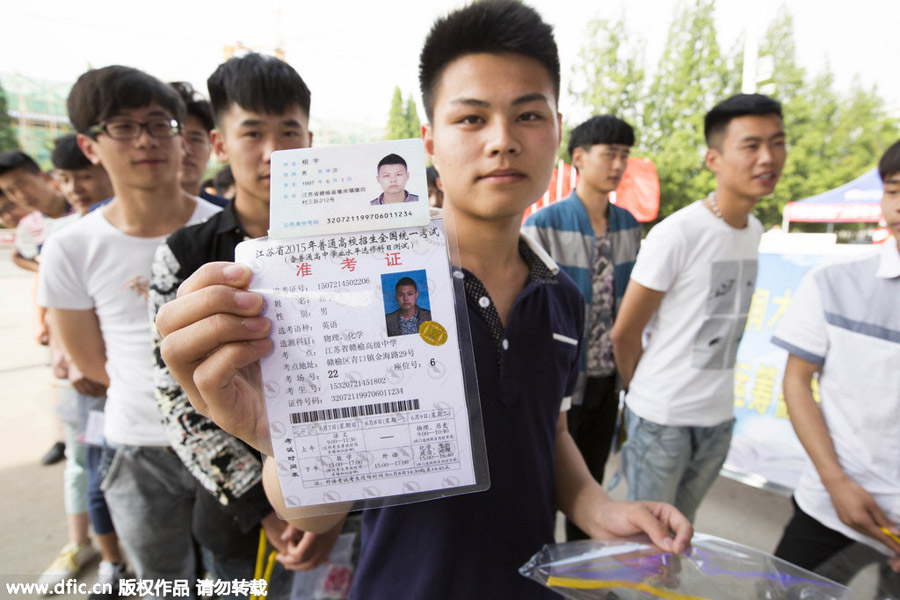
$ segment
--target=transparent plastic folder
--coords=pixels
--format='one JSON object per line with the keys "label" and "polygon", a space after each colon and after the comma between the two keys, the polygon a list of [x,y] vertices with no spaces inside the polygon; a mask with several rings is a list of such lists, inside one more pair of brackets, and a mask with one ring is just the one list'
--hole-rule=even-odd
{"label": "transparent plastic folder", "polygon": [[[249,240],[236,247],[236,260],[251,267],[253,275],[249,288],[265,297],[263,316],[270,320],[274,352],[260,361],[271,447],[288,517],[312,516],[422,501],[488,489],[488,468],[462,274],[455,264],[455,241],[447,233],[442,216],[434,216],[426,226],[347,232],[297,238]],[[398,318],[412,310],[415,319]]]}
{"label": "transparent plastic folder", "polygon": [[612,540],[593,540],[547,545],[520,569],[521,573],[566,597],[579,600],[603,599],[608,600],[641,600],[655,598],[674,600],[850,600],[849,589],[766,553],[727,540],[704,534],[695,534],[689,550],[683,554],[668,553],[657,548],[644,536]]}

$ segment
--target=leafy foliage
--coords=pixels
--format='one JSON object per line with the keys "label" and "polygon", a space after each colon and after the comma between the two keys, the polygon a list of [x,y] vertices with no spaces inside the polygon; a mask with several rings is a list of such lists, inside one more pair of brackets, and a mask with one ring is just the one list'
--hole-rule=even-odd
{"label": "leafy foliage", "polygon": [[398,85],[394,91],[384,138],[387,140],[415,138],[420,136],[420,122],[418,117],[416,104],[411,94],[404,105],[402,93]]}
{"label": "leafy foliage", "polygon": [[[595,19],[589,22],[584,43],[573,73],[583,87],[571,86],[569,91],[590,114],[615,113],[635,125],[637,142],[632,154],[649,158],[656,163],[661,189],[660,218],[708,194],[715,186],[715,176],[704,167],[703,114],[717,102],[740,91],[743,60],[741,43],[725,55],[719,50],[714,23],[715,0],[691,0],[680,5],[673,17],[662,56],[650,82],[646,76],[640,41],[626,31],[623,17],[615,21]],[[875,88],[865,90],[857,81],[842,93],[836,90],[834,78],[828,68],[811,78],[797,62],[793,18],[783,7],[760,40],[760,57],[773,65],[771,78],[757,82],[760,90],[782,101],[789,146],[788,156],[782,178],[774,194],[759,201],[756,214],[768,227],[780,223],[784,204],[831,189],[856,177],[875,165],[883,152],[898,136],[898,127]]]}
{"label": "leafy foliage", "polygon": [[18,147],[18,141],[12,127],[12,122],[9,116],[5,91],[0,85],[0,152],[17,149]]}

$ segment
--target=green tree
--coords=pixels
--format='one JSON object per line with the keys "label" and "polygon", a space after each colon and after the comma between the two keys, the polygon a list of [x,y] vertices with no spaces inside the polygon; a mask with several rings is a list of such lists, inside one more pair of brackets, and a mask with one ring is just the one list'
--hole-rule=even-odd
{"label": "green tree", "polygon": [[832,165],[832,173],[837,180],[831,187],[844,183],[856,177],[876,165],[882,154],[898,138],[898,129],[896,120],[888,115],[884,100],[878,94],[876,85],[869,89],[864,89],[857,78],[851,85],[848,95],[843,99],[839,115],[834,127],[831,144],[835,153],[835,159]]}
{"label": "green tree", "polygon": [[770,78],[760,81],[761,91],[781,101],[785,128],[789,146],[788,153],[781,179],[773,194],[760,200],[754,213],[767,227],[781,222],[784,203],[810,195],[809,190],[824,191],[827,187],[810,186],[810,179],[825,161],[823,138],[823,126],[832,120],[837,109],[838,99],[832,90],[832,75],[827,71],[821,76],[808,84],[805,70],[796,63],[796,46],[794,38],[793,18],[783,5],[779,12],[764,34],[759,47],[760,61],[771,59],[773,70]]}
{"label": "green tree", "polygon": [[400,139],[404,139],[406,132],[406,119],[404,114],[402,93],[398,85],[396,86],[393,95],[387,124],[385,132],[385,140]]}
{"label": "green tree", "polygon": [[[578,53],[579,60],[573,65],[568,92],[584,110],[585,115],[616,114],[633,125],[639,139],[642,124],[645,78],[643,48],[643,40],[629,33],[625,26],[623,15],[618,20],[592,19],[585,26],[584,41]],[[569,162],[567,147],[571,129],[578,124],[567,120],[564,124],[564,135],[558,153],[558,157]]]}
{"label": "green tree", "polygon": [[[615,112],[636,126],[637,141],[633,154],[654,160],[659,175],[661,192],[660,218],[708,194],[715,186],[715,176],[704,166],[703,116],[714,104],[740,91],[744,49],[740,39],[726,56],[719,51],[714,25],[715,0],[687,0],[676,9],[661,58],[651,82],[646,79],[639,42],[627,33],[623,21],[590,20],[572,79],[581,85],[571,85],[568,92],[590,113]],[[760,61],[772,64],[772,73],[759,83],[760,91],[781,100],[789,149],[781,181],[772,196],[761,199],[755,212],[767,227],[781,222],[784,203],[801,199],[844,184],[875,165],[881,154],[898,135],[897,120],[890,117],[876,88],[865,89],[856,81],[844,96],[836,92],[834,77],[829,68],[811,78],[797,62],[793,17],[783,6],[760,40]],[[565,158],[565,139],[559,156]]]}
{"label": "green tree", "polygon": [[695,0],[680,9],[669,30],[664,50],[644,107],[644,124],[639,152],[643,152],[655,162],[660,180],[660,218],[664,217],[709,193],[715,187],[713,174],[705,168],[703,158],[706,147],[703,135],[703,118],[707,109],[735,90],[738,82],[728,71],[725,60],[720,53],[714,26],[714,0]]}
{"label": "green tree", "polygon": [[0,86],[0,152],[11,150],[18,148],[18,141],[12,127],[12,121],[8,113],[8,108],[5,90]]}
{"label": "green tree", "polygon": [[420,136],[420,122],[418,116],[416,104],[411,94],[404,105],[402,93],[398,85],[394,91],[384,138],[388,140],[414,138]]}
{"label": "green tree", "polygon": [[420,137],[421,131],[421,126],[417,111],[417,107],[412,95],[411,93],[408,97],[404,114],[407,126],[407,138],[415,138]]}
{"label": "green tree", "polygon": [[591,114],[615,114],[628,121],[638,129],[641,125],[644,77],[643,41],[629,34],[625,27],[624,18],[620,16],[619,20],[593,19],[588,22],[585,31],[586,40],[579,52],[579,61],[574,65],[569,92],[579,98],[582,105]]}
{"label": "green tree", "polygon": [[828,66],[811,80],[797,63],[792,17],[783,7],[766,32],[760,45],[760,56],[771,56],[774,68],[771,79],[761,82],[765,88],[774,87],[770,94],[782,101],[785,127],[789,143],[789,150],[781,180],[773,194],[760,200],[755,214],[768,226],[780,223],[784,205],[828,190],[852,180],[876,164],[881,154],[897,136],[897,125],[887,114],[884,103],[875,89],[865,90],[856,81],[844,99],[835,90],[834,77]]}

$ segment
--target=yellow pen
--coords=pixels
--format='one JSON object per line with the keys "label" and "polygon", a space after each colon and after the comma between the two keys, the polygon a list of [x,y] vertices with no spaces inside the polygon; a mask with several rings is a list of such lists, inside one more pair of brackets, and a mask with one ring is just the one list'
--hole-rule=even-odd
{"label": "yellow pen", "polygon": [[890,531],[888,528],[884,527],[880,527],[881,531],[895,542],[899,544],[900,544],[900,537]]}

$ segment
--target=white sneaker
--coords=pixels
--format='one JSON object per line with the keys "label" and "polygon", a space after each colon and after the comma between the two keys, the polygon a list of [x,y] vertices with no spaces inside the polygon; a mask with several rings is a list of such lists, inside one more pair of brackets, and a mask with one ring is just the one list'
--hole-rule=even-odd
{"label": "white sneaker", "polygon": [[[104,600],[118,598],[119,581],[128,577],[125,563],[114,563],[107,561],[100,561],[98,568],[98,573],[95,588],[97,591],[90,594],[87,600]],[[105,594],[103,590],[106,585],[110,585],[110,591]]]}
{"label": "white sneaker", "polygon": [[96,557],[99,552],[88,542],[82,545],[68,544],[62,549],[59,554],[40,577],[38,582],[51,587],[57,583],[75,577],[85,565]]}

